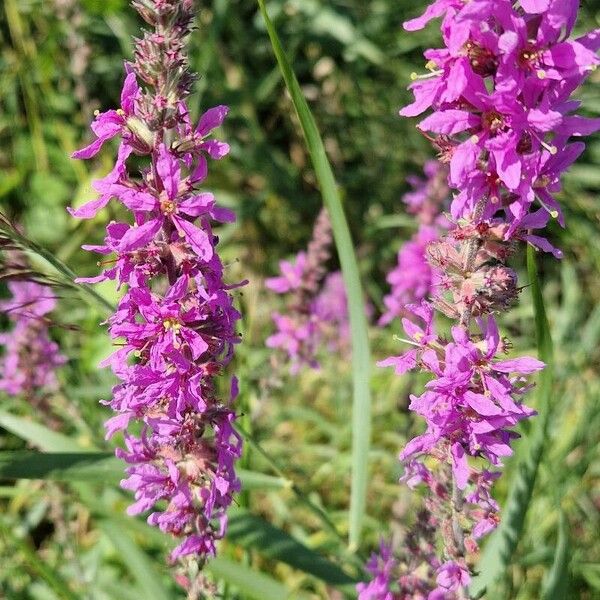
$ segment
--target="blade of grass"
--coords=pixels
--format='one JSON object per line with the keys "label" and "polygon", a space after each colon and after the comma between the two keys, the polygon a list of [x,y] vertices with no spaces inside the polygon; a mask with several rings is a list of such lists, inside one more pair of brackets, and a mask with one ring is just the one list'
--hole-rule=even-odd
{"label": "blade of grass", "polygon": [[528,245],[527,252],[527,266],[534,307],[536,336],[539,357],[546,363],[546,367],[540,375],[537,394],[539,415],[535,418],[530,436],[522,441],[524,446],[519,453],[522,458],[518,464],[507,502],[503,512],[502,522],[487,544],[478,566],[479,575],[474,580],[470,589],[474,597],[479,597],[487,589],[488,593],[494,582],[504,575],[510,562],[522,534],[527,510],[532,497],[539,465],[544,451],[552,406],[551,397],[553,390],[553,345],[537,270],[535,251]]}
{"label": "blade of grass", "polygon": [[[49,445],[47,438],[43,446],[61,450],[54,452],[43,453],[32,451],[0,451],[0,479],[46,479],[70,482],[101,482],[106,484],[115,485],[124,477],[125,463],[117,458],[112,453],[98,452],[70,452],[73,448],[71,440],[55,440]],[[238,475],[242,481],[244,488],[250,490],[277,490],[290,488],[290,482],[281,478],[246,470],[238,470]],[[43,431],[36,424],[27,423],[27,426],[34,426],[34,431]],[[22,424],[17,429],[23,434]],[[0,414],[0,425],[3,418]],[[32,431],[28,430],[29,438]]]}
{"label": "blade of grass", "polygon": [[290,599],[307,600],[308,596],[291,590],[269,576],[226,558],[218,557],[209,561],[205,567],[213,576],[233,585],[242,592],[245,598],[251,598],[257,600],[283,600]]}
{"label": "blade of grass", "polygon": [[359,546],[365,513],[368,477],[368,460],[370,445],[371,425],[370,370],[371,364],[366,313],[358,266],[353,244],[338,188],[315,121],[266,9],[264,0],[258,0],[259,5],[277,61],[299,119],[324,202],[330,217],[335,241],[340,261],[347,294],[350,319],[352,347],[353,397],[352,422],[352,464],[349,527],[349,546],[354,552]]}
{"label": "blade of grass", "polygon": [[0,479],[47,479],[61,481],[85,481],[117,484],[123,477],[124,467],[123,462],[116,458],[110,453],[45,453],[21,451],[11,451],[7,452],[0,452]]}
{"label": "blade of grass", "polygon": [[99,523],[101,529],[110,540],[120,556],[123,558],[123,562],[137,582],[144,595],[149,600],[168,600],[173,597],[168,592],[159,574],[155,569],[151,559],[137,545],[118,523],[111,520],[103,520]]}
{"label": "blade of grass", "polygon": [[9,219],[4,214],[0,212],[0,231],[11,240],[19,244],[23,249],[27,250],[40,257],[53,267],[56,271],[65,278],[64,284],[71,288],[80,291],[96,304],[100,305],[105,310],[112,314],[116,308],[107,300],[93,289],[93,287],[87,284],[75,284],[74,280],[78,277],[69,267],[47,250],[32,240],[20,233]]}
{"label": "blade of grass", "polygon": [[0,426],[20,438],[45,451],[54,452],[75,452],[87,449],[87,450],[95,449],[89,443],[86,447],[78,441],[63,434],[51,430],[44,426],[33,421],[4,412],[0,410]]}
{"label": "blade of grass", "polygon": [[334,586],[352,585],[358,582],[339,567],[277,527],[275,527],[260,517],[242,509],[230,511],[227,539],[245,548],[255,548],[262,556],[283,562],[295,568]]}
{"label": "blade of grass", "polygon": [[[333,535],[340,544],[343,552],[346,558],[359,569],[364,569],[364,558],[352,552],[346,548],[344,539],[338,530],[335,524],[324,510],[313,502],[311,500],[303,489],[295,482],[288,479],[289,483],[288,487],[300,502],[318,518],[326,529]],[[236,425],[236,429],[244,438],[267,462],[275,474],[285,480],[285,474],[275,459],[266,452],[255,438],[238,425]]]}
{"label": "blade of grass", "polygon": [[541,596],[542,600],[557,600],[569,597],[568,582],[569,565],[570,561],[567,520],[563,511],[560,511],[557,543],[554,556],[553,564],[544,583]]}

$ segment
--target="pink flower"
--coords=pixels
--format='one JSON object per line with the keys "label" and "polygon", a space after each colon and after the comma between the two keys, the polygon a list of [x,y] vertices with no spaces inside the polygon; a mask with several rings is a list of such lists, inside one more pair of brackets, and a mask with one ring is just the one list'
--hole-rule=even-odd
{"label": "pink flower", "polygon": [[[134,63],[125,80],[120,109],[99,114],[92,128],[99,139],[74,155],[77,159],[93,157],[107,140],[119,135],[121,142],[114,171],[93,184],[100,197],[70,213],[79,218],[93,218],[113,197],[130,211],[129,222],[107,224],[104,244],[83,247],[106,257],[102,264],[109,265],[100,276],[83,279],[88,282],[111,280],[128,287],[109,323],[110,334],[119,349],[102,364],[110,367],[121,382],[113,388],[112,398],[105,402],[115,413],[105,422],[106,438],[123,431],[126,448],[115,451],[129,466],[121,487],[132,491],[136,499],[127,512],[133,515],[149,511],[148,523],[182,539],[169,558],[173,561],[195,553],[201,562],[216,553],[216,542],[226,534],[228,509],[241,486],[234,467],[241,454],[242,441],[234,428],[237,379],[231,378],[231,398],[220,398],[216,381],[232,359],[234,346],[240,341],[235,328],[240,315],[234,307],[231,290],[241,284],[227,285],[223,280],[224,269],[215,247],[219,241],[212,231],[214,222],[231,222],[236,218],[230,210],[218,206],[212,193],[200,189],[208,173],[207,156],[218,160],[228,153],[228,144],[207,137],[222,123],[229,109],[223,105],[208,110],[193,129],[185,101],[194,78],[187,71],[183,43],[193,18],[193,3],[178,3],[178,18],[164,20],[164,3],[136,4],[137,9],[151,26],[160,23],[160,33],[148,31],[136,43]],[[138,179],[127,165],[132,152],[145,158]],[[140,80],[146,85],[142,95],[135,81]]]}

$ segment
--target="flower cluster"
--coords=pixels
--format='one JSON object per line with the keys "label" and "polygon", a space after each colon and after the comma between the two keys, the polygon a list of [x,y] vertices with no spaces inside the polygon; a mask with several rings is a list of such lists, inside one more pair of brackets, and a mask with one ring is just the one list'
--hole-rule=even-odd
{"label": "flower cluster", "polygon": [[271,290],[279,294],[289,294],[288,309],[285,314],[275,313],[272,317],[278,331],[267,339],[267,347],[284,349],[290,360],[292,373],[297,373],[301,367],[307,365],[315,369],[319,366],[316,356],[320,348],[324,345],[332,352],[347,350],[350,335],[346,294],[341,272],[337,271],[327,275],[326,263],[330,256],[330,248],[332,239],[331,226],[326,210],[322,209],[316,221],[311,241],[306,252],[300,252],[294,262],[280,261],[280,276],[268,279],[265,285]]}
{"label": "flower cluster", "polygon": [[[550,0],[513,2],[508,0],[435,0],[421,17],[405,23],[406,30],[420,29],[430,20],[443,15],[442,30],[445,48],[425,52],[429,74],[415,77],[411,87],[416,101],[401,111],[403,116],[416,116],[430,109],[434,111],[417,125],[439,151],[441,162],[449,165],[448,185],[456,192],[449,207],[453,226],[425,248],[428,263],[438,273],[431,299],[411,304],[403,324],[411,350],[383,361],[379,365],[393,367],[399,375],[416,368],[431,375],[423,394],[411,396],[410,409],[425,419],[426,431],[408,443],[400,455],[405,464],[404,479],[410,487],[425,483],[430,490],[429,503],[443,540],[443,558],[429,563],[436,569],[436,588],[429,585],[427,598],[467,598],[471,564],[478,550],[477,540],[494,529],[499,521],[499,508],[490,491],[505,457],[510,456],[515,425],[536,413],[521,402],[529,387],[525,378],[545,366],[531,357],[508,359],[502,355],[510,350],[510,343],[501,337],[493,314],[508,310],[519,293],[516,273],[505,264],[521,240],[560,258],[561,252],[533,230],[543,229],[552,217],[564,225],[563,213],[553,195],[560,190],[560,176],[584,150],[584,143],[569,141],[600,129],[600,119],[587,119],[573,114],[580,104],[569,97],[598,64],[598,31],[574,40],[570,37],[577,15],[578,3]],[[386,552],[373,563],[378,589],[369,595],[369,586],[361,588],[361,600],[409,598],[395,574],[398,560]],[[448,337],[437,334],[434,325],[435,309],[455,320]],[[444,500],[431,504],[431,497]]]}
{"label": "flower cluster", "polygon": [[[152,510],[147,522],[184,540],[171,553],[171,559],[197,554],[202,560],[215,553],[215,541],[223,537],[227,523],[226,511],[240,486],[233,465],[241,453],[241,439],[234,429],[235,411],[231,404],[237,394],[237,381],[232,378],[230,399],[222,400],[216,378],[230,361],[237,341],[236,323],[239,318],[228,286],[223,282],[223,267],[216,250],[218,239],[212,231],[212,223],[235,220],[232,212],[216,205],[213,194],[199,189],[207,175],[207,158],[220,159],[228,153],[228,145],[208,136],[221,124],[229,109],[223,106],[209,109],[193,127],[185,99],[195,78],[188,72],[184,49],[195,11],[192,0],[156,0],[132,3],[152,29],[136,42],[134,64],[127,64],[120,109],[99,113],[91,127],[97,138],[73,157],[90,159],[113,136],[121,140],[113,172],[93,184],[100,197],[71,212],[78,218],[91,218],[113,198],[131,212],[131,222],[108,223],[104,245],[83,247],[113,258],[101,263],[107,267],[101,275],[84,281],[115,280],[118,286],[128,286],[113,316],[109,319],[110,333],[119,349],[103,364],[110,365],[121,382],[113,390],[113,397],[107,403],[117,414],[106,422],[107,438],[123,431],[126,446],[115,453],[129,464],[122,486],[135,493],[135,503],[128,508],[129,515]],[[146,161],[138,178],[130,174],[127,162],[132,153]]]}
{"label": "flower cluster", "polygon": [[420,227],[412,238],[401,247],[397,257],[398,263],[386,278],[391,288],[390,292],[384,299],[386,310],[379,320],[379,325],[384,326],[405,313],[406,305],[419,301],[430,296],[437,281],[437,273],[426,259],[426,249],[429,243],[437,240],[442,232],[450,227],[450,223],[443,213],[449,201],[449,189],[446,181],[448,173],[447,166],[435,160],[430,160],[424,165],[425,180],[414,176],[408,179],[414,189],[402,198],[409,213],[415,215]]}
{"label": "flower cluster", "polygon": [[[402,116],[417,116],[431,108],[434,112],[419,123],[419,130],[432,137],[442,160],[450,164],[450,185],[461,192],[453,199],[451,210],[454,219],[487,220],[501,211],[508,226],[505,239],[510,239],[520,230],[544,227],[551,215],[563,223],[562,214],[553,194],[560,190],[560,176],[585,148],[581,142],[569,143],[569,137],[586,135],[600,129],[600,119],[588,119],[572,114],[580,103],[570,99],[571,94],[596,67],[599,61],[595,53],[600,45],[596,31],[575,40],[569,37],[576,20],[578,3],[554,0],[520,2],[520,9],[510,0],[486,1],[436,0],[420,18],[407,22],[405,28],[411,31],[422,28],[430,19],[444,15],[442,30],[445,47],[425,52],[429,74],[416,77],[412,89],[416,101],[401,111]],[[533,226],[525,227],[522,220],[541,207],[546,216]]]}
{"label": "flower cluster", "polygon": [[58,345],[49,338],[47,315],[55,309],[57,299],[50,287],[31,281],[14,280],[9,282],[8,287],[11,294],[11,299],[0,302],[0,311],[6,315],[13,326],[10,332],[0,334],[0,343],[4,348],[4,355],[0,364],[0,389],[13,396],[24,395],[33,403],[41,401],[46,393],[54,391],[59,387],[55,370],[66,362],[66,358],[61,354]]}

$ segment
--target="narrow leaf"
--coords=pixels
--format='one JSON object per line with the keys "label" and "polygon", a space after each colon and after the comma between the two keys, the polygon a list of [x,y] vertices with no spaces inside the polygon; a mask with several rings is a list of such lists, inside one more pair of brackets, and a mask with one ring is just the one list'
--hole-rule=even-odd
{"label": "narrow leaf", "polygon": [[241,469],[237,469],[237,474],[241,481],[244,490],[278,490],[291,488],[292,483],[288,480],[280,477],[276,477],[258,472]]}
{"label": "narrow leaf", "polygon": [[558,538],[552,567],[548,574],[543,587],[542,594],[542,600],[558,600],[569,597],[568,588],[568,580],[570,557],[569,553],[568,532],[568,527],[566,517],[561,510],[559,518]]}
{"label": "narrow leaf", "polygon": [[[44,426],[29,419],[12,415],[0,410],[0,426],[20,438],[45,451],[58,452],[74,452],[86,449],[79,442],[63,434],[55,432]],[[93,449],[89,446],[86,446],[88,450]]]}
{"label": "narrow leaf", "polygon": [[323,581],[332,585],[343,585],[356,583],[356,581],[335,564],[331,562],[316,552],[310,549],[285,532],[270,524],[261,518],[243,510],[231,511],[228,528],[227,539],[245,548],[254,548],[263,556],[283,562],[294,568],[314,576]]}
{"label": "narrow leaf", "polygon": [[259,600],[282,600],[291,599],[306,600],[307,596],[293,591],[277,581],[266,575],[226,558],[218,557],[209,561],[205,567],[213,576],[234,586],[244,593],[244,597]]}
{"label": "narrow leaf", "polygon": [[349,536],[350,548],[358,548],[365,514],[368,477],[368,458],[370,445],[371,427],[370,370],[371,361],[364,299],[354,246],[344,212],[338,188],[315,121],[266,9],[264,0],[258,0],[259,5],[277,61],[299,119],[324,202],[330,217],[348,298],[352,345],[353,397],[352,424],[352,464]]}
{"label": "narrow leaf", "polygon": [[145,600],[168,600],[172,597],[164,586],[162,579],[156,570],[151,560],[134,542],[119,524],[110,520],[101,520],[100,525],[101,530],[106,534],[121,557],[123,562],[137,582],[144,595]]}
{"label": "narrow leaf", "polygon": [[486,589],[489,591],[494,582],[505,574],[522,535],[526,513],[531,500],[539,466],[544,450],[552,406],[551,402],[553,381],[553,345],[536,266],[535,252],[530,245],[527,249],[527,265],[534,306],[536,335],[539,357],[548,365],[540,374],[537,394],[539,415],[533,420],[533,427],[528,439],[522,439],[523,448],[519,449],[517,468],[506,505],[503,511],[501,524],[486,545],[477,569],[480,573],[470,588],[471,593],[476,597]]}
{"label": "narrow leaf", "polygon": [[110,313],[114,312],[114,307],[110,302],[95,291],[92,286],[85,284],[76,285],[73,281],[78,277],[71,269],[53,254],[32,240],[23,235],[8,218],[4,214],[0,212],[0,231],[10,239],[20,245],[23,249],[27,250],[40,257],[54,268],[64,279],[64,284],[81,291],[87,299],[100,306],[106,311]]}
{"label": "narrow leaf", "polygon": [[[115,485],[123,478],[126,464],[111,453],[95,452],[59,452],[43,453],[32,451],[5,451],[0,453],[0,479],[47,479],[60,481],[99,482]],[[275,490],[289,488],[289,482],[283,479],[247,470],[239,470],[238,474],[245,489]],[[66,447],[70,446],[65,442],[57,445]]]}
{"label": "narrow leaf", "polygon": [[47,479],[61,481],[84,481],[117,484],[123,476],[124,470],[124,463],[116,458],[110,453],[45,453],[22,451],[12,451],[8,452],[0,452],[0,479]]}

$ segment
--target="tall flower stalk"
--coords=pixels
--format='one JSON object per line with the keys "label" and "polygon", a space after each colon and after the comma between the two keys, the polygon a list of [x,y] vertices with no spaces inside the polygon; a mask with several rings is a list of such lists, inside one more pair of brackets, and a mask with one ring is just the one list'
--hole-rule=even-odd
{"label": "tall flower stalk", "polygon": [[389,294],[384,297],[385,311],[379,320],[378,325],[383,326],[406,314],[406,305],[419,301],[430,296],[438,278],[436,270],[428,263],[426,256],[426,248],[429,243],[439,239],[442,232],[450,228],[451,224],[443,213],[449,202],[449,190],[447,182],[448,167],[436,160],[428,160],[424,167],[425,179],[412,177],[408,180],[414,190],[406,193],[402,199],[406,206],[407,212],[415,216],[418,223],[418,230],[399,250],[397,260],[397,266],[388,273],[387,280],[391,288]]}
{"label": "tall flower stalk", "polygon": [[339,271],[327,273],[327,262],[331,255],[332,233],[330,220],[327,210],[323,208],[316,219],[311,240],[306,251],[299,252],[294,262],[280,261],[280,276],[267,279],[266,287],[278,294],[286,295],[288,300],[286,314],[274,313],[273,318],[277,331],[266,340],[268,347],[284,350],[288,356],[292,374],[296,373],[304,366],[319,368],[317,353],[326,345],[331,352],[342,352],[348,349],[350,337],[347,301],[342,275]]}
{"label": "tall flower stalk", "polygon": [[12,298],[0,302],[0,312],[5,314],[12,326],[11,331],[0,334],[0,344],[5,351],[0,362],[0,389],[12,396],[24,396],[32,405],[44,410],[48,409],[46,403],[48,394],[58,389],[57,369],[68,361],[49,334],[49,314],[56,308],[56,296],[50,287],[33,281],[16,279],[7,283]]}
{"label": "tall flower stalk", "polygon": [[[443,48],[426,50],[428,74],[413,76],[414,103],[400,111],[407,118],[433,111],[417,126],[437,148],[441,162],[449,164],[448,182],[454,193],[450,209],[453,226],[441,239],[427,244],[428,263],[440,273],[431,298],[407,307],[412,317],[402,319],[410,350],[379,364],[394,367],[398,375],[417,368],[431,375],[423,394],[411,396],[410,409],[425,419],[427,431],[409,442],[400,455],[405,465],[404,481],[411,487],[424,483],[430,490],[427,507],[440,534],[443,549],[417,583],[403,574],[407,560],[395,558],[387,547],[369,566],[375,580],[360,587],[361,599],[467,598],[471,573],[478,550],[478,540],[495,528],[500,519],[499,508],[490,491],[506,456],[511,456],[516,424],[536,413],[521,402],[530,387],[525,378],[545,366],[533,357],[505,358],[511,344],[501,336],[494,315],[510,309],[518,294],[517,274],[506,264],[521,240],[558,257],[562,255],[540,232],[552,218],[564,226],[564,217],[554,194],[560,190],[561,175],[583,151],[584,143],[569,141],[600,129],[600,121],[573,114],[580,104],[570,96],[597,65],[598,31],[573,40],[570,35],[577,17],[577,1],[435,0],[422,16],[403,25],[410,31],[423,28],[431,19],[442,17]],[[435,310],[455,321],[448,337],[435,332]]]}
{"label": "tall flower stalk", "polygon": [[[108,223],[104,245],[83,247],[111,258],[102,261],[105,271],[86,282],[112,280],[127,289],[109,323],[110,334],[119,349],[103,364],[109,365],[120,380],[107,404],[116,414],[106,422],[106,438],[123,431],[126,448],[115,451],[129,466],[121,487],[133,491],[136,501],[127,509],[130,515],[151,511],[147,521],[181,540],[171,554],[171,561],[192,554],[202,562],[215,553],[215,542],[226,534],[227,510],[240,486],[233,466],[241,453],[241,440],[233,427],[236,416],[232,403],[237,394],[237,381],[233,376],[226,399],[217,380],[232,358],[234,345],[239,341],[235,325],[240,316],[233,305],[231,287],[223,282],[223,266],[216,250],[218,239],[212,230],[213,223],[234,221],[233,213],[216,205],[214,195],[202,188],[208,169],[207,158],[220,159],[228,153],[230,146],[209,136],[227,115],[228,108],[220,105],[205,112],[194,126],[186,101],[196,77],[189,72],[185,46],[195,14],[193,0],[138,0],[131,3],[151,28],[135,41],[134,63],[126,63],[120,108],[97,114],[91,127],[97,139],[72,156],[82,159],[92,158],[111,137],[120,140],[115,167],[106,177],[93,182],[99,197],[70,212],[78,218],[93,218],[110,200],[116,200],[131,213],[128,221]],[[134,170],[131,155],[139,157]]]}

